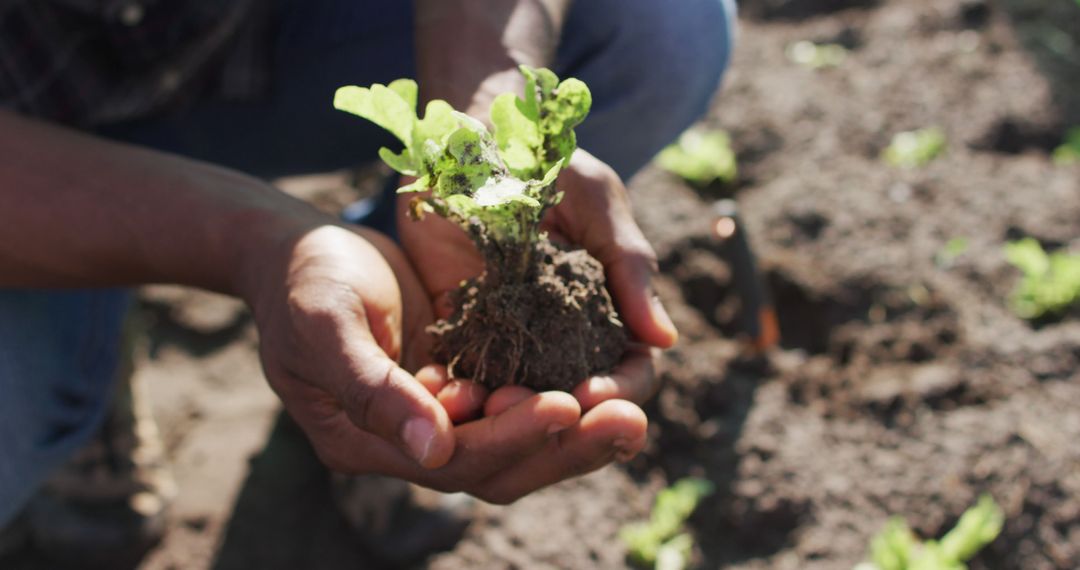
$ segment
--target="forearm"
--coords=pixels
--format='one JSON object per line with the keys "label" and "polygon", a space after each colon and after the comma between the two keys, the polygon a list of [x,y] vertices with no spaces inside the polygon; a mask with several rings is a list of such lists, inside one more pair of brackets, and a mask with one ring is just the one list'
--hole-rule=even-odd
{"label": "forearm", "polygon": [[245,267],[258,262],[251,254],[259,240],[286,239],[281,233],[315,222],[319,216],[303,204],[252,178],[225,169],[127,145],[118,144],[0,111],[0,287],[61,287],[126,285],[153,282],[172,282],[239,294]]}
{"label": "forearm", "polygon": [[455,107],[486,118],[486,112],[491,100],[500,93],[520,89],[522,82],[517,65],[549,66],[553,63],[563,24],[572,0],[414,0],[416,8],[416,44],[418,77],[422,100],[445,99]]}

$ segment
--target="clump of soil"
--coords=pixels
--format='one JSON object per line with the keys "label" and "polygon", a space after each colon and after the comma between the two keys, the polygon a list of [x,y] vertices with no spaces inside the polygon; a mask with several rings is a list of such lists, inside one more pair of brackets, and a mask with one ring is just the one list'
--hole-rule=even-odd
{"label": "clump of soil", "polygon": [[520,384],[538,390],[569,390],[590,375],[610,371],[626,349],[627,335],[606,289],[602,265],[585,251],[564,249],[542,238],[538,243],[522,279],[502,279],[490,269],[480,276],[465,283],[453,296],[455,311],[450,317],[433,325],[430,330],[436,336],[435,359],[449,366],[451,376],[469,378],[491,388],[507,384]]}

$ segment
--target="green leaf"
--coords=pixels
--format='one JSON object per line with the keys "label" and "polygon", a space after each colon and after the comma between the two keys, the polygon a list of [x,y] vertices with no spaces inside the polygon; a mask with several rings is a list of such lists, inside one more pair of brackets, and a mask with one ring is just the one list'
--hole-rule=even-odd
{"label": "green leaf", "polygon": [[929,541],[922,545],[918,555],[911,562],[906,570],[966,570],[966,566],[963,563],[951,558],[947,554],[936,541]]}
{"label": "green leaf", "polygon": [[565,159],[560,159],[548,169],[541,180],[535,184],[539,187],[546,187],[555,183],[560,172],[565,163]]}
{"label": "green leaf", "polygon": [[[1063,143],[1054,150],[1052,157],[1055,164],[1063,166],[1067,165],[1080,164],[1080,126],[1069,130]],[[1076,1],[1080,4],[1080,0]]]}
{"label": "green leaf", "polygon": [[385,147],[379,148],[379,155],[382,160],[394,170],[402,174],[415,177],[418,173],[416,164],[413,159],[409,150],[405,149],[400,153],[396,153]]}
{"label": "green leaf", "polygon": [[989,495],[982,495],[975,506],[966,511],[961,517],[956,526],[943,537],[940,543],[942,552],[947,560],[962,562],[969,560],[980,550],[995,539],[1000,533],[1004,524],[1004,512]]}
{"label": "green leaf", "polygon": [[918,541],[904,520],[898,517],[889,519],[884,529],[871,541],[870,557],[872,562],[881,570],[906,570],[908,565],[915,555],[918,547]]}
{"label": "green leaf", "polygon": [[662,150],[657,157],[659,166],[693,184],[704,187],[715,182],[730,183],[736,179],[737,175],[736,157],[730,146],[730,140],[726,132],[718,130],[710,131],[692,129],[683,133],[676,142]]}
{"label": "green leaf", "polygon": [[921,543],[902,518],[895,517],[889,520],[884,529],[872,539],[870,551],[871,564],[865,565],[867,570],[966,570],[965,562],[997,537],[1004,525],[1004,514],[989,495],[983,495],[977,504],[962,515],[955,528],[947,533],[940,542],[932,540]]}
{"label": "green leaf", "polygon": [[931,127],[914,131],[902,132],[895,135],[890,144],[882,153],[882,160],[894,167],[910,169],[924,166],[938,157],[946,150],[947,141],[944,131],[936,127]]}
{"label": "green leaf", "polygon": [[1021,240],[1010,242],[1005,245],[1005,255],[1007,260],[1027,275],[1042,276],[1049,272],[1050,266],[1049,257],[1037,240],[1030,238],[1025,238]]}
{"label": "green leaf", "polygon": [[657,552],[656,557],[655,570],[685,570],[689,565],[694,543],[693,536],[688,533],[682,533],[667,541],[661,545]]}
{"label": "green leaf", "polygon": [[410,184],[398,188],[397,193],[423,192],[429,189],[430,179],[428,175],[423,175]]}
{"label": "green leaf", "polygon": [[349,86],[340,88],[335,92],[334,104],[335,108],[357,115],[369,120],[391,132],[408,147],[411,145],[413,127],[417,119],[415,109],[415,94],[412,99],[412,104],[401,95],[400,90],[408,94],[408,88],[399,79],[396,90],[377,83],[368,88]]}
{"label": "green leaf", "polygon": [[515,202],[519,202],[527,206],[537,208],[541,206],[540,202],[527,194],[528,185],[515,177],[504,177],[500,179],[490,179],[481,187],[475,191],[473,198],[479,206],[488,207],[494,207]]}
{"label": "green leaf", "polygon": [[945,267],[950,265],[959,257],[968,251],[969,247],[969,242],[967,238],[961,237],[953,237],[935,254],[935,263],[939,266]]}
{"label": "green leaf", "polygon": [[1049,314],[1062,312],[1080,301],[1080,255],[1058,252],[1048,255],[1036,240],[1029,237],[1021,240],[1007,243],[1004,250],[1007,261],[1021,270],[1023,276],[1011,295],[1010,304],[1014,312],[1022,318],[1033,319]]}
{"label": "green leaf", "polygon": [[797,64],[813,69],[819,69],[839,66],[847,59],[848,51],[843,45],[833,43],[819,44],[803,40],[790,45],[786,51],[787,58]]}
{"label": "green leaf", "polygon": [[443,100],[433,100],[428,103],[425,109],[424,117],[415,123],[413,133],[413,138],[415,145],[422,146],[428,141],[432,142],[440,149],[445,145],[446,138],[461,126],[451,106]]}
{"label": "green leaf", "polygon": [[465,227],[476,241],[497,240],[526,241],[539,234],[539,223],[543,210],[558,202],[563,195],[555,190],[555,178],[576,148],[573,128],[584,119],[592,100],[586,85],[574,79],[560,80],[551,70],[522,68],[527,86],[524,100],[507,93],[497,98],[492,108],[493,135],[479,120],[456,111],[444,101],[429,101],[422,119],[415,114],[419,88],[413,80],[401,79],[386,85],[374,84],[370,88],[348,86],[337,89],[334,106],[369,120],[392,132],[406,147],[398,153],[386,147],[379,150],[380,157],[397,172],[419,178],[398,192],[432,190],[432,196],[423,201],[430,210]]}
{"label": "green leaf", "polygon": [[620,531],[619,536],[627,546],[630,557],[640,564],[651,565],[656,562],[658,553],[664,543],[676,535],[697,506],[699,502],[714,491],[714,485],[708,480],[692,478],[686,478],[659,492],[648,523],[637,523],[623,527]]}
{"label": "green leaf", "polygon": [[409,108],[414,110],[417,108],[418,94],[418,85],[414,80],[405,78],[392,81],[387,87],[396,93],[405,101]]}
{"label": "green leaf", "polygon": [[512,93],[506,93],[496,97],[492,105],[490,117],[495,130],[495,139],[502,158],[511,172],[517,176],[527,178],[537,171],[539,167],[538,149],[542,148],[543,140],[536,119],[531,119],[522,110],[524,103]]}

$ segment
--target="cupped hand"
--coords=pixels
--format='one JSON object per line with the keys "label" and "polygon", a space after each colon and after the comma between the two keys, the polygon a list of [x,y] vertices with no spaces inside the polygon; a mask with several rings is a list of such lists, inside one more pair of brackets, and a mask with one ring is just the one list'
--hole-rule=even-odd
{"label": "cupped hand", "polygon": [[[675,328],[651,287],[651,279],[657,268],[655,253],[633,218],[627,190],[613,169],[579,148],[556,182],[564,195],[562,202],[550,210],[542,225],[554,239],[582,246],[604,265],[607,283],[621,317],[635,341],[621,362],[609,375],[585,380],[573,392],[587,411],[605,400],[622,399],[641,404],[653,395],[659,387],[652,367],[658,352],[653,348],[668,348],[678,339]],[[427,216],[419,222],[408,216],[409,194],[398,198],[398,228],[402,245],[416,269],[438,317],[448,317],[452,311],[449,295],[462,281],[479,275],[483,269],[483,261],[470,239],[459,227],[437,216]]]}
{"label": "cupped hand", "polygon": [[646,422],[641,410],[627,402],[599,406],[582,416],[582,405],[572,396],[559,392],[521,395],[476,420],[485,402],[501,399],[470,383],[447,379],[444,368],[431,366],[409,374],[427,360],[430,340],[423,328],[432,321],[430,298],[401,252],[388,240],[375,232],[314,223],[267,249],[246,294],[260,332],[260,354],[266,376],[288,410],[307,435],[321,460],[334,470],[349,473],[378,473],[403,478],[435,489],[467,492],[491,502],[506,503],[541,487],[637,453],[643,447]]}

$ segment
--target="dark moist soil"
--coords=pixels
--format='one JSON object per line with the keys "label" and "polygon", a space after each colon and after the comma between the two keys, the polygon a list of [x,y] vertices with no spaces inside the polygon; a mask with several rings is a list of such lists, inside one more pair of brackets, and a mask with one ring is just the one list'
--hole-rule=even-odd
{"label": "dark moist soil", "polygon": [[[659,363],[664,386],[649,407],[651,444],[627,467],[613,467],[542,490],[508,507],[483,506],[463,542],[424,565],[435,570],[627,568],[617,529],[646,516],[657,490],[685,475],[707,476],[718,488],[691,519],[699,567],[745,570],[848,570],[865,557],[868,543],[892,515],[904,516],[921,536],[940,536],[982,492],[990,492],[1007,512],[1002,536],[971,563],[972,570],[1075,570],[1080,567],[1080,318],[1074,313],[1052,322],[1030,324],[1010,314],[1006,301],[1019,276],[1001,255],[1004,241],[1031,235],[1049,247],[1080,251],[1080,167],[1054,167],[1048,154],[1070,126],[1080,126],[1080,7],[1067,0],[747,0],[731,72],[704,122],[730,130],[742,174],[736,188],[742,217],[775,297],[784,339],[780,348],[763,359],[744,356],[729,268],[710,236],[709,202],[671,176],[649,169],[630,184],[638,220],[660,255],[662,274],[655,285],[681,332],[680,342]],[[152,355],[142,363],[181,490],[168,537],[144,562],[143,569],[310,569],[380,568],[336,514],[327,476],[295,427],[272,427],[276,400],[261,378],[249,319],[210,321],[200,317],[212,303],[160,297],[144,307],[151,323]],[[895,132],[932,125],[944,127],[949,139],[948,153],[922,170],[899,172],[876,158]],[[851,51],[841,68],[812,71],[787,60],[786,47],[802,40],[843,42]],[[968,250],[951,260],[939,255],[946,242],[966,237]],[[11,568],[54,568],[44,562]]]}
{"label": "dark moist soil", "polygon": [[570,390],[588,376],[611,371],[626,349],[627,336],[606,289],[602,265],[583,250],[561,249],[543,237],[538,243],[533,266],[522,283],[494,285],[488,273],[465,283],[453,296],[452,301],[457,308],[452,316],[433,325],[430,330],[436,335],[435,359],[448,365],[452,376],[473,379],[491,388],[507,384],[521,384],[537,390]]}
{"label": "dark moist soil", "polygon": [[[632,464],[554,487],[506,508],[493,508],[455,551],[434,558],[432,568],[624,568],[617,528],[646,514],[657,489],[687,475],[707,476],[719,489],[691,518],[700,568],[847,570],[865,558],[869,541],[893,514],[905,517],[922,537],[941,536],[984,491],[999,501],[1008,516],[1001,537],[969,564],[975,570],[1080,569],[1080,321],[1074,312],[1050,323],[1028,323],[1010,313],[1007,300],[1020,275],[1002,257],[1003,242],[1031,235],[1049,247],[1080,251],[1080,168],[1055,166],[1048,156],[1070,126],[1080,125],[1080,9],[1074,2],[951,0],[761,0],[744,2],[739,42],[729,77],[704,123],[730,131],[742,174],[735,188],[743,220],[775,297],[783,336],[782,346],[765,357],[747,357],[737,329],[739,302],[731,284],[731,270],[711,235],[710,201],[662,171],[647,170],[630,184],[637,217],[659,254],[662,274],[655,285],[681,332],[680,343],[663,356],[659,369],[665,385],[649,407],[651,444]],[[888,167],[877,157],[896,132],[935,125],[948,133],[948,152],[923,169],[904,171]],[[840,42],[852,50],[841,68],[813,71],[789,62],[784,50],[795,41]],[[940,254],[951,238],[966,238],[968,250],[951,260]]]}

